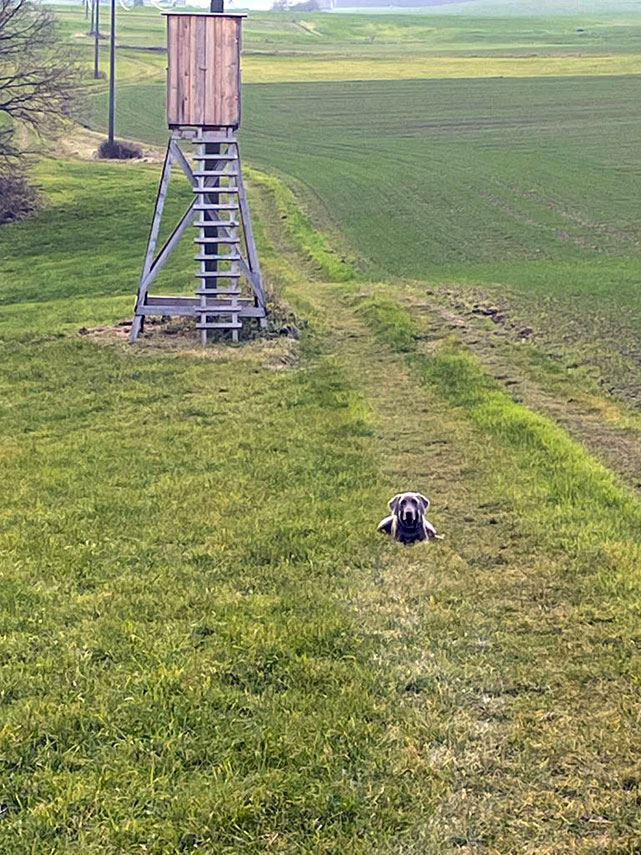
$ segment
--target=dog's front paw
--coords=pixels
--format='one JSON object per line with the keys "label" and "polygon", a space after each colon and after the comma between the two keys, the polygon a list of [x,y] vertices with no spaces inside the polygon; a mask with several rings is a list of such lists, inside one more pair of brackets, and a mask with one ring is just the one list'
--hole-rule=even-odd
{"label": "dog's front paw", "polygon": [[394,518],[393,516],[388,516],[380,522],[377,528],[378,531],[388,534],[388,535],[392,533],[392,529]]}

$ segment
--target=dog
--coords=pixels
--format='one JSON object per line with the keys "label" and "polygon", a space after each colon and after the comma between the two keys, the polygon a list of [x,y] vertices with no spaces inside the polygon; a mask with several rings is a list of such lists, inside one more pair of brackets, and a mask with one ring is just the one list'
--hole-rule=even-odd
{"label": "dog", "polygon": [[396,541],[409,545],[419,541],[434,539],[442,539],[434,527],[423,515],[430,504],[429,498],[419,493],[411,492],[406,492],[395,495],[388,503],[392,514],[381,521],[378,526],[378,530],[394,537]]}

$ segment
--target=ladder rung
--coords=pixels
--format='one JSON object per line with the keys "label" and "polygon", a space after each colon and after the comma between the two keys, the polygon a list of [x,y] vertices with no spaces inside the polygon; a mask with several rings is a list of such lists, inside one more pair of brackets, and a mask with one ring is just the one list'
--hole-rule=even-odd
{"label": "ladder rung", "polygon": [[224,170],[194,170],[192,174],[196,177],[235,177],[239,175],[238,171]]}
{"label": "ladder rung", "polygon": [[241,277],[241,274],[237,272],[223,271],[203,271],[194,274],[195,278],[225,278],[236,279]]}
{"label": "ladder rung", "polygon": [[201,237],[199,236],[194,238],[194,242],[198,244],[211,244],[232,243],[237,239],[231,238],[227,238],[226,236],[212,237]]}
{"label": "ladder rung", "polygon": [[[220,289],[216,290],[212,289],[210,290],[199,290],[195,292],[199,296],[215,298],[216,302],[215,304],[206,304],[206,306],[215,305],[223,306],[230,304],[221,302],[222,298],[229,299],[235,298],[238,301],[239,307],[244,304],[249,304],[254,302],[253,298],[240,296],[240,292]],[[218,295],[222,295],[222,297],[216,296]]]}
{"label": "ladder rung", "polygon": [[239,322],[211,323],[205,322],[203,323],[197,323],[196,326],[197,329],[241,329],[243,324]]}
{"label": "ladder rung", "polygon": [[242,258],[240,255],[222,254],[213,254],[208,256],[207,254],[206,259],[210,261],[223,261],[236,262],[242,260]]}
{"label": "ladder rung", "polygon": [[193,205],[193,210],[198,211],[208,211],[231,210],[235,211],[239,210],[238,204],[233,203],[207,203],[203,204]]}
{"label": "ladder rung", "polygon": [[[217,288],[209,288],[196,290],[195,293],[198,296],[235,295],[240,296],[242,293],[239,288]],[[245,299],[251,299],[250,297]]]}
{"label": "ladder rung", "polygon": [[225,226],[236,227],[240,225],[239,221],[227,221],[199,220],[193,222],[192,225],[196,227],[204,228],[209,227],[214,227]]}
{"label": "ladder rung", "polygon": [[237,154],[217,154],[219,153],[213,154],[198,154],[195,158],[195,160],[202,161],[220,161],[224,160],[228,161],[237,159]]}
{"label": "ladder rung", "polygon": [[237,227],[240,225],[239,221],[233,220],[211,220],[207,221],[199,221],[191,224],[202,228],[209,227],[209,228],[226,227],[232,228]]}
{"label": "ladder rung", "polygon": [[197,313],[203,315],[239,314],[242,310],[242,305],[237,306],[213,307],[212,306],[198,307]]}
{"label": "ladder rung", "polygon": [[193,192],[200,195],[231,194],[237,194],[239,190],[238,186],[230,187],[224,187],[217,185],[216,186],[206,187],[194,187]]}
{"label": "ladder rung", "polygon": [[[194,256],[194,260],[199,261],[206,261],[215,260],[215,255],[197,254],[199,255]],[[239,244],[239,239],[234,240],[228,239],[223,242],[229,244],[234,243]]]}
{"label": "ladder rung", "polygon": [[[201,253],[194,256],[194,260],[199,261],[205,261],[216,260],[215,254],[209,255]],[[230,244],[238,244],[240,243],[239,239],[226,239],[223,243]],[[219,241],[220,244],[223,241]]]}

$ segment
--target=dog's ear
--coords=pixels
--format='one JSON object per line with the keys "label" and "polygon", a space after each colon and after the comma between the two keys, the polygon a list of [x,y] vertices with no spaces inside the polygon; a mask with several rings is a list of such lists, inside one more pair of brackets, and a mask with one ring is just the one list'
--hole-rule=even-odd
{"label": "dog's ear", "polygon": [[422,505],[422,510],[425,511],[429,508],[430,504],[430,500],[425,496],[422,494],[417,494],[418,499],[419,501]]}
{"label": "dog's ear", "polygon": [[393,498],[389,500],[388,504],[390,509],[392,513],[396,513],[398,506],[399,501],[402,494],[396,494]]}

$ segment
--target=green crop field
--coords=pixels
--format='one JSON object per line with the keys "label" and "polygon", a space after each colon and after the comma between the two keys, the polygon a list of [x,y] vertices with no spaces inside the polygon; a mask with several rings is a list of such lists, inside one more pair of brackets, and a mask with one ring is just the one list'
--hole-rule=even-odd
{"label": "green crop field", "polygon": [[[358,254],[367,275],[420,279],[476,288],[508,300],[525,325],[540,331],[553,353],[561,345],[575,351],[579,362],[590,352],[589,369],[602,374],[603,383],[636,401],[639,387],[638,343],[641,326],[639,255],[641,229],[638,139],[641,135],[640,76],[579,74],[586,57],[565,57],[567,76],[448,79],[369,80],[371,73],[385,77],[395,61],[363,59],[366,80],[246,85],[242,144],[251,164],[276,172],[295,187],[318,221]],[[162,84],[142,82],[124,87],[117,106],[121,133],[161,145],[165,137]],[[493,62],[517,62],[517,58],[436,58],[439,62],[468,62],[487,69]],[[93,102],[97,123],[105,108],[105,95],[97,93]],[[278,73],[280,58],[261,59]],[[412,60],[396,76],[412,74]],[[330,76],[340,76],[340,63],[334,63]]]}
{"label": "green crop field", "polygon": [[[264,855],[517,855],[630,855],[641,850],[641,777],[639,616],[641,611],[641,318],[639,45],[641,18],[628,3],[594,5],[590,15],[517,16],[525,5],[474,0],[474,19],[453,4],[446,14],[255,14],[247,22],[242,143],[259,250],[273,309],[268,335],[197,349],[194,331],[154,324],[134,348],[125,339],[159,175],[158,155],[166,139],[163,111],[162,21],[155,11],[120,12],[117,134],[152,146],[147,162],[107,163],[89,158],[96,136],[71,128],[66,142],[47,142],[32,168],[46,204],[30,219],[0,229],[0,855]],[[375,532],[390,496],[405,487],[426,491],[442,541],[403,549]],[[161,276],[168,293],[192,288],[192,248],[185,242]],[[91,49],[80,10],[59,7],[64,33],[88,63]],[[104,128],[105,83],[87,81],[87,126]],[[169,220],[178,216],[191,192],[176,180],[168,208]],[[281,335],[281,324],[296,327],[301,338]]]}

